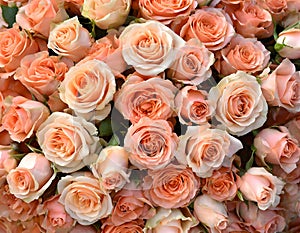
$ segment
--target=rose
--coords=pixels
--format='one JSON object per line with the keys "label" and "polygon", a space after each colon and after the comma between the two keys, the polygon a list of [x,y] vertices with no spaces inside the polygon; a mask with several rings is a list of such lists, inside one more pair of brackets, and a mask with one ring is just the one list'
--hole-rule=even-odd
{"label": "rose", "polygon": [[270,74],[264,78],[262,78],[262,90],[263,94],[267,101],[270,106],[279,106],[284,108],[291,112],[299,112],[300,108],[300,72],[296,70],[295,65],[288,59],[284,59],[274,71]]}
{"label": "rose", "polygon": [[66,104],[60,99],[58,91],[56,90],[53,94],[49,96],[49,98],[47,102],[49,109],[53,112],[57,112],[55,111],[62,112],[69,107],[68,106],[67,104]]}
{"label": "rose", "polygon": [[98,221],[99,219],[107,217],[111,214],[113,207],[111,198],[107,192],[101,186],[99,180],[92,176],[90,172],[84,173],[78,172],[61,178],[57,186],[58,192],[60,195],[59,202],[63,204],[67,213],[74,219],[79,223],[83,225],[90,225]]}
{"label": "rose", "polygon": [[153,120],[144,116],[138,123],[129,127],[124,139],[124,145],[125,149],[129,152],[129,159],[131,163],[139,169],[149,169],[154,170],[159,169],[164,167],[170,163],[174,156],[174,151],[176,148],[178,139],[176,134],[172,132],[172,129],[168,122],[164,120]]}
{"label": "rose", "polygon": [[139,13],[141,14],[142,18],[154,20],[158,21],[166,25],[170,24],[173,20],[179,17],[189,16],[191,12],[195,9],[197,5],[197,1],[193,0],[191,0],[179,1],[179,0],[171,2],[167,1],[158,1],[146,0],[142,0],[138,2],[139,6]]}
{"label": "rose", "polygon": [[33,134],[45,120],[46,120],[50,113],[46,106],[39,102],[27,99],[21,96],[18,96],[11,99],[11,103],[7,108],[2,119],[2,124],[4,129],[8,131],[12,140],[19,142],[21,142],[28,138],[30,138]]}
{"label": "rose", "polygon": [[202,193],[209,195],[212,198],[220,202],[222,202],[228,200],[232,200],[236,195],[238,188],[238,186],[236,182],[236,176],[237,176],[234,172],[232,168],[222,167],[219,169],[214,171],[211,177],[206,178],[203,183],[205,184],[202,188]]}
{"label": "rose", "polygon": [[50,25],[53,21],[62,21],[68,18],[67,14],[64,9],[59,6],[57,0],[31,0],[25,5],[21,7],[16,15],[16,21],[22,28],[30,31],[31,32],[36,32],[41,34],[46,37],[49,37]]}
{"label": "rose", "polygon": [[10,156],[10,151],[6,150],[2,150],[1,152],[0,150],[0,185],[2,186],[6,181],[6,176],[9,172],[11,170],[17,167],[17,163],[16,159]]}
{"label": "rose", "polygon": [[257,202],[259,209],[264,210],[268,209],[270,206],[275,207],[279,204],[280,200],[279,194],[280,194],[283,188],[285,183],[275,176],[268,172],[262,167],[252,167],[242,176],[239,182],[240,188],[239,188],[242,193],[244,197],[251,201]]}
{"label": "rose", "polygon": [[3,233],[8,233],[23,232],[22,226],[19,224],[15,224],[14,222],[10,222],[10,221],[4,218],[0,218],[0,232]]}
{"label": "rose", "polygon": [[177,52],[180,47],[184,46],[184,40],[174,33],[171,29],[156,21],[149,21],[144,23],[135,23],[130,25],[125,28],[119,37],[122,49],[122,54],[124,59],[128,65],[132,65],[138,73],[147,76],[153,76],[158,74],[162,72],[171,66],[173,62],[175,56]]}
{"label": "rose", "polygon": [[64,8],[68,11],[66,12],[71,12],[72,15],[80,15],[81,13],[80,14],[80,9],[82,8],[84,1],[85,0],[65,0],[64,3]]}
{"label": "rose", "polygon": [[258,2],[262,7],[271,13],[272,17],[275,21],[276,22],[280,22],[282,19],[286,14],[287,8],[287,4],[288,0],[283,0],[279,1],[275,0],[262,0]]}
{"label": "rose", "polygon": [[287,183],[284,188],[284,191],[282,195],[281,196],[281,200],[279,206],[280,209],[283,209],[283,212],[285,219],[292,219],[299,216],[300,210],[300,188],[298,185]]}
{"label": "rose", "polygon": [[127,80],[122,86],[120,90],[116,93],[114,101],[116,109],[121,112],[125,119],[129,119],[133,124],[137,123],[142,117],[147,117],[154,120],[159,119],[167,120],[170,117],[174,115],[174,100],[177,89],[172,83],[171,81],[162,79],[158,77],[154,77],[149,79],[145,81],[140,77],[136,75],[131,75]]}
{"label": "rose", "polygon": [[243,147],[242,143],[237,139],[228,134],[227,132],[219,129],[210,129],[208,124],[204,125],[198,126],[188,126],[187,130],[185,134],[179,137],[179,142],[178,147],[175,153],[175,156],[179,163],[189,166],[198,177],[205,178],[211,176],[213,173],[213,171],[219,169],[222,165],[228,167],[232,165],[230,160],[233,154]]}
{"label": "rose", "polygon": [[85,0],[81,11],[82,16],[94,21],[97,26],[102,29],[105,29],[116,28],[122,25],[125,21],[129,13],[131,6],[131,0],[115,0],[111,1],[89,0]]}
{"label": "rose", "polygon": [[84,226],[77,223],[74,228],[69,232],[72,233],[83,233],[81,232],[88,233],[97,233],[97,232],[96,228],[91,225],[90,226],[88,225],[89,226]]}
{"label": "rose", "polygon": [[216,119],[225,126],[229,133],[239,136],[245,135],[249,132],[262,126],[267,119],[266,115],[267,115],[268,106],[265,99],[262,94],[260,86],[255,77],[239,70],[237,73],[224,77],[216,86],[211,88],[209,92],[208,99],[216,108]]}
{"label": "rose", "polygon": [[20,66],[16,71],[14,78],[18,80],[31,91],[38,100],[42,101],[46,98],[43,96],[49,96],[53,94],[57,89],[60,83],[64,78],[65,74],[68,70],[68,66],[62,61],[60,61],[59,57],[53,56],[49,56],[49,53],[47,51],[43,51],[37,53],[25,56],[21,61]]}
{"label": "rose", "polygon": [[103,224],[101,227],[102,231],[102,232],[109,233],[143,233],[143,227],[144,225],[143,220],[140,219],[131,221],[132,222],[127,222],[117,226],[113,225],[109,217]]}
{"label": "rose", "polygon": [[17,168],[10,170],[7,176],[7,184],[8,182],[10,192],[19,198],[28,203],[34,200],[39,198],[46,190],[50,185],[54,178],[55,178],[56,174],[53,170],[49,161],[41,154],[33,153],[29,153],[23,157]]}
{"label": "rose", "polygon": [[109,67],[104,62],[94,59],[74,66],[65,74],[65,78],[62,82],[59,88],[60,97],[63,102],[67,103],[70,108],[75,111],[76,115],[81,116],[88,120],[93,119],[102,120],[106,118],[112,108],[109,103],[112,99],[116,89],[115,77]]}
{"label": "rose", "polygon": [[181,82],[185,84],[198,85],[206,80],[210,77],[212,73],[210,68],[214,62],[214,54],[207,49],[199,40],[194,38],[187,41],[184,47],[181,47],[173,64],[168,71],[168,76],[176,81]]}
{"label": "rose", "polygon": [[280,56],[291,59],[299,59],[300,57],[300,43],[298,39],[300,34],[300,29],[296,26],[294,27],[289,27],[279,33],[278,37],[276,41],[275,48],[279,54]]}
{"label": "rose", "polygon": [[159,170],[152,171],[150,170],[148,171],[148,175],[144,178],[143,189],[146,196],[151,202],[155,206],[159,206],[167,209],[174,208],[184,207],[188,206],[192,199],[194,198],[200,187],[200,179],[193,173],[191,169],[187,168],[186,166],[180,165],[169,164],[168,166]]}
{"label": "rose", "polygon": [[285,128],[286,126],[287,128],[290,133],[298,142],[299,144],[300,140],[300,116],[298,116],[293,118],[285,124]]}
{"label": "rose", "polygon": [[207,122],[211,117],[214,111],[214,109],[207,99],[207,92],[201,90],[197,90],[197,86],[186,86],[180,90],[177,94],[175,98],[175,107],[178,114],[179,122],[182,124],[191,125],[192,123],[197,124],[201,124]]}
{"label": "rose", "polygon": [[255,38],[245,38],[237,34],[230,42],[230,44],[221,50],[216,56],[217,61],[214,65],[218,72],[223,75],[228,75],[234,73],[239,70],[249,73],[254,73],[263,70],[267,66],[270,59],[270,53],[265,47],[262,43]]}
{"label": "rose", "polygon": [[8,27],[8,24],[6,22],[3,17],[2,8],[0,10],[0,29],[6,27]]}
{"label": "rose", "polygon": [[66,113],[58,112],[53,112],[48,118],[39,128],[36,134],[38,142],[46,158],[53,163],[58,170],[65,173],[70,173],[78,170],[96,161],[98,150],[100,146],[98,140],[96,127],[82,118],[72,116]]}
{"label": "rose", "polygon": [[91,169],[94,176],[100,179],[100,181],[104,188],[108,190],[113,190],[117,191],[123,188],[123,187],[129,180],[130,173],[128,170],[128,153],[123,147],[117,146],[110,146],[101,150],[96,162],[91,165]]}
{"label": "rose", "polygon": [[196,10],[196,12],[190,16],[187,21],[183,26],[180,31],[180,36],[186,40],[193,38],[197,38],[204,44],[206,48],[213,51],[218,50],[224,47],[229,43],[235,32],[231,22],[230,18],[223,10],[215,8],[207,7],[209,8],[204,8]]}
{"label": "rose", "polygon": [[204,194],[197,197],[194,202],[194,215],[197,217],[199,221],[203,223],[208,227],[209,227],[211,232],[214,233],[225,231],[229,224],[228,219],[228,215],[224,204],[213,199],[208,195]]}
{"label": "rose", "polygon": [[83,58],[87,53],[91,45],[91,38],[88,30],[83,27],[78,20],[77,16],[66,20],[61,23],[57,24],[50,30],[50,34],[48,40],[48,48],[53,50],[57,54],[69,58],[75,62],[77,62]]}

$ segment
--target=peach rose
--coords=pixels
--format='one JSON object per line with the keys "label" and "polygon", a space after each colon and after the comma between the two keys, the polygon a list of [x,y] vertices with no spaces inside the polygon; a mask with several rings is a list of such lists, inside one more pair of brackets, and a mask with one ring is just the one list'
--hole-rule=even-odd
{"label": "peach rose", "polygon": [[39,128],[36,134],[38,142],[46,158],[53,163],[58,170],[65,173],[70,173],[78,170],[96,161],[98,152],[100,146],[97,135],[97,128],[93,124],[88,122],[82,118],[72,116],[66,113],[58,112],[53,112],[48,118]]}
{"label": "peach rose", "polygon": [[270,206],[275,207],[279,204],[280,200],[279,194],[280,195],[285,183],[275,176],[268,172],[262,167],[252,167],[241,177],[239,187],[240,190],[244,196],[246,198],[251,201],[257,202],[259,209],[264,210],[268,209]]}
{"label": "peach rose", "polygon": [[291,112],[299,112],[300,108],[300,72],[296,70],[295,65],[288,59],[284,59],[276,69],[272,73],[268,75],[264,78],[262,78],[262,84],[261,86],[263,94],[267,101],[270,106],[279,106],[284,108]]}
{"label": "peach rose", "polygon": [[211,176],[213,173],[213,171],[218,169],[222,166],[231,167],[231,158],[234,153],[243,148],[242,143],[237,139],[228,134],[227,132],[219,129],[211,129],[208,124],[198,126],[188,126],[187,130],[185,134],[179,137],[179,144],[177,149],[175,153],[175,156],[179,163],[189,166],[198,177],[205,178]]}
{"label": "peach rose", "polygon": [[198,85],[210,78],[212,73],[210,68],[214,62],[214,54],[207,49],[198,39],[194,38],[186,42],[185,46],[179,49],[175,61],[168,71],[168,77],[184,84]]}
{"label": "peach rose", "polygon": [[296,27],[289,27],[279,33],[278,37],[276,41],[275,48],[279,54],[280,56],[291,59],[299,59],[300,57],[300,42],[298,39],[300,35],[300,28]]}
{"label": "peach rose", "polygon": [[262,126],[267,118],[268,105],[262,93],[261,88],[255,77],[239,70],[238,72],[225,77],[214,87],[211,88],[207,99],[216,107],[216,119],[225,126],[229,133],[239,136],[244,135]]}
{"label": "peach rose", "polygon": [[98,233],[98,232],[94,226],[93,228],[93,225],[84,226],[77,223],[75,226],[69,233],[84,233],[82,232],[87,233]]}
{"label": "peach rose", "polygon": [[63,205],[58,201],[59,199],[59,195],[55,195],[50,198],[43,203],[43,212],[45,212],[45,217],[43,222],[42,223],[42,227],[47,230],[48,233],[64,232],[68,231],[72,228],[75,223],[75,221],[71,218],[69,214],[67,214],[65,210]]}
{"label": "peach rose", "polygon": [[170,209],[158,208],[156,215],[151,218],[152,219],[147,220],[144,230],[145,233],[159,233],[172,232],[189,233],[191,228],[196,225],[198,224],[198,222],[195,217],[191,214],[188,208],[176,209]]}
{"label": "peach rose", "polygon": [[194,198],[200,187],[200,180],[192,171],[192,170],[182,165],[177,165],[171,164],[166,167],[159,170],[153,171],[149,170],[148,175],[144,178],[143,189],[146,196],[151,202],[155,206],[159,206],[167,209],[174,208],[184,207],[188,206],[193,198]]}
{"label": "peach rose", "polygon": [[98,179],[94,177],[91,173],[87,172],[78,172],[61,178],[57,186],[58,192],[60,195],[59,202],[64,205],[66,212],[75,220],[82,225],[90,225],[98,221],[98,220],[109,216],[112,212],[113,207],[111,198],[109,194],[102,188]]}
{"label": "peach rose", "polygon": [[25,56],[21,61],[20,66],[16,71],[14,78],[22,83],[38,100],[43,101],[45,100],[45,96],[47,97],[53,94],[57,89],[60,83],[64,78],[65,74],[68,70],[68,66],[56,56],[49,56],[49,53],[47,51],[43,51],[37,53]]}
{"label": "peach rose", "polygon": [[65,78],[60,85],[59,90],[61,100],[67,104],[74,111],[77,116],[80,116],[88,120],[104,120],[110,112],[111,108],[109,103],[113,98],[116,88],[115,78],[111,70],[104,62],[95,59],[74,66],[66,73]]}
{"label": "peach rose", "polygon": [[181,1],[179,0],[170,2],[168,1],[164,1],[144,0],[140,0],[138,1],[139,7],[139,14],[140,12],[142,18],[154,20],[158,21],[166,25],[170,24],[173,20],[179,17],[189,16],[193,10],[197,7],[197,1],[195,0],[189,0]]}
{"label": "peach rose", "polygon": [[184,40],[173,32],[171,29],[160,23],[156,21],[149,21],[144,23],[135,23],[128,26],[124,29],[120,36],[120,41],[122,48],[122,54],[124,59],[128,65],[132,65],[138,73],[147,76],[153,76],[158,74],[162,72],[171,66],[174,61],[174,57],[178,51],[180,47],[184,46]]}
{"label": "peach rose", "polygon": [[3,233],[14,233],[23,232],[23,226],[22,228],[21,224],[15,222],[11,222],[8,220],[4,218],[0,218],[0,232]]}
{"label": "peach rose", "polygon": [[52,113],[53,112],[62,112],[69,107],[68,106],[67,104],[66,104],[60,99],[58,90],[55,91],[55,92],[50,95],[47,102],[48,106]]}
{"label": "peach rose", "polygon": [[30,0],[27,4],[20,7],[16,16],[16,21],[22,28],[31,31],[29,32],[34,32],[39,33],[44,36],[49,37],[50,25],[53,21],[62,21],[68,18],[68,16],[64,9],[60,6],[57,0]]}
{"label": "peach rose", "polygon": [[231,41],[229,45],[222,49],[216,56],[217,61],[214,65],[218,72],[223,75],[228,75],[234,73],[238,71],[243,71],[249,73],[254,73],[263,70],[267,66],[270,59],[270,51],[268,51],[262,43],[255,38],[245,38],[237,34]]}
{"label": "peach rose", "polygon": [[291,120],[287,122],[284,126],[287,127],[287,128],[290,133],[298,142],[299,144],[300,140],[300,116],[298,116],[291,119]]}
{"label": "peach rose", "polygon": [[287,9],[287,4],[288,0],[279,0],[281,1],[275,0],[261,0],[257,2],[265,9],[271,13],[272,17],[275,21],[276,22],[280,22],[282,19],[286,14],[288,7]]}
{"label": "peach rose", "polygon": [[207,99],[207,95],[208,95],[206,91],[198,90],[196,86],[186,86],[180,90],[177,94],[175,98],[175,108],[179,118],[179,122],[186,125],[199,124],[206,123],[211,117],[214,111],[214,109]]}
{"label": "peach rose", "polygon": [[46,229],[43,229],[41,226],[42,222],[44,218],[43,214],[32,218],[28,221],[24,222],[21,223],[23,228],[23,229],[22,233],[47,233]]}
{"label": "peach rose", "polygon": [[266,128],[259,132],[254,139],[254,145],[256,149],[256,154],[263,163],[268,162],[272,164],[276,164],[280,166],[286,173],[289,173],[298,167],[296,164],[300,158],[300,149],[298,146],[298,141],[291,136],[287,128],[283,126],[281,126],[276,129]]}
{"label": "peach rose", "polygon": [[30,138],[39,127],[47,118],[50,114],[50,113],[47,107],[41,103],[37,101],[30,100],[21,96],[17,96],[10,99],[11,103],[7,108],[2,119],[2,124],[4,129],[8,131],[10,135],[12,140],[19,142],[21,142],[28,138]]}
{"label": "peach rose", "polygon": [[23,157],[16,169],[11,169],[7,176],[7,180],[9,187],[10,192],[16,196],[16,197],[21,199],[28,203],[32,202],[34,200],[39,198],[46,190],[54,179],[56,174],[53,170],[49,161],[41,154],[33,153],[29,153]]}
{"label": "peach rose", "polygon": [[177,92],[177,88],[173,85],[171,81],[162,79],[158,77],[154,77],[144,81],[141,77],[136,75],[131,75],[127,80],[122,86],[120,90],[116,94],[114,98],[115,108],[120,112],[121,112],[125,119],[129,119],[133,124],[137,123],[141,118],[146,117],[154,120],[161,119],[166,120],[174,115],[174,103],[175,93]]}
{"label": "peach rose", "polygon": [[204,223],[206,226],[210,228],[210,232],[214,233],[225,232],[227,227],[229,226],[228,217],[228,215],[224,204],[213,199],[208,195],[204,194],[204,195],[199,196],[195,199],[194,204],[194,215],[198,218],[200,222]]}
{"label": "peach rose", "polygon": [[235,32],[230,18],[222,9],[207,7],[209,8],[204,8],[196,10],[196,12],[188,18],[187,22],[184,24],[180,31],[180,36],[186,40],[193,38],[198,38],[204,45],[208,49],[213,51],[221,49],[229,43]]}
{"label": "peach rose", "polygon": [[69,58],[75,62],[77,62],[87,55],[89,49],[92,43],[92,40],[90,36],[89,31],[82,26],[78,20],[77,16],[66,20],[61,23],[57,24],[50,30],[50,34],[48,40],[48,48],[52,50],[57,54]]}
{"label": "peach rose", "polygon": [[129,152],[129,159],[131,163],[139,169],[149,169],[154,170],[163,168],[171,162],[174,156],[174,152],[177,146],[178,138],[176,134],[172,132],[172,129],[168,122],[164,120],[153,120],[144,116],[138,123],[129,127],[124,139],[124,145],[125,149]]}
{"label": "peach rose", "polygon": [[97,26],[102,29],[105,29],[116,28],[122,25],[125,21],[128,15],[131,8],[131,0],[114,0],[110,1],[90,0],[85,0],[81,11],[82,16],[94,21]]}
{"label": "peach rose", "polygon": [[112,224],[111,220],[108,218],[103,224],[101,228],[103,233],[143,233],[144,222],[140,219],[124,223],[121,225],[116,226]]}
{"label": "peach rose", "polygon": [[110,191],[114,190],[117,191],[123,188],[124,185],[129,182],[130,171],[128,171],[128,153],[123,147],[117,146],[110,146],[101,150],[96,162],[91,165],[91,169],[94,176],[100,179],[100,181],[104,188]]}
{"label": "peach rose", "polygon": [[0,151],[0,185],[2,186],[6,181],[6,176],[9,172],[11,170],[15,168],[16,168],[17,164],[17,160],[15,158],[11,157],[10,152],[9,150],[4,150]]}

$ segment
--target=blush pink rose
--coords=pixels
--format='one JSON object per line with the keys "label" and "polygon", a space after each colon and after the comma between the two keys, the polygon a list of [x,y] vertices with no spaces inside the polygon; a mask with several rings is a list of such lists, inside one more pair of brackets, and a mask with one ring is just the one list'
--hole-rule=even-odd
{"label": "blush pink rose", "polygon": [[245,38],[237,34],[231,41],[228,46],[224,48],[218,53],[216,55],[217,60],[214,65],[218,72],[223,75],[228,75],[234,73],[238,71],[243,71],[249,73],[254,73],[263,70],[267,66],[270,59],[270,53],[265,47],[262,43],[255,38]]}
{"label": "blush pink rose", "polygon": [[158,21],[166,25],[170,24],[172,20],[176,19],[178,17],[189,16],[194,9],[195,9],[197,5],[197,1],[195,0],[187,0],[181,1],[177,0],[172,2],[166,1],[143,0],[139,0],[138,2],[139,6],[139,12],[142,18],[154,20]]}
{"label": "blush pink rose", "polygon": [[40,102],[28,99],[21,96],[18,96],[11,99],[11,103],[7,108],[2,119],[2,125],[4,129],[8,131],[10,135],[12,140],[19,142],[21,142],[30,137],[34,134],[42,123],[46,120],[50,113],[47,107]]}
{"label": "blush pink rose", "polygon": [[175,93],[177,92],[177,88],[173,85],[171,81],[162,79],[158,77],[154,77],[144,81],[142,77],[135,75],[131,75],[127,80],[122,86],[120,90],[116,94],[114,98],[115,106],[118,111],[121,112],[125,119],[129,119],[133,124],[137,123],[141,118],[146,117],[154,120],[161,119],[166,120],[174,115],[174,111],[175,107],[174,104]]}
{"label": "blush pink rose", "polygon": [[92,39],[90,35],[88,30],[83,27],[78,20],[77,15],[76,17],[71,18],[53,26],[54,27],[50,30],[50,34],[48,40],[48,48],[52,50],[57,54],[68,58],[75,62],[77,62],[87,55],[89,49],[92,43]]}
{"label": "blush pink rose", "polygon": [[137,123],[129,127],[124,139],[124,145],[125,149],[129,152],[129,159],[131,163],[139,169],[148,169],[155,170],[160,169],[166,166],[173,160],[174,156],[174,152],[177,146],[178,138],[176,134],[172,132],[172,129],[168,122],[164,120],[153,120],[149,118],[144,117]]}
{"label": "blush pink rose", "polygon": [[87,172],[78,172],[76,173],[72,173],[72,175],[68,175],[60,179],[57,186],[58,192],[60,195],[59,202],[64,205],[66,212],[75,220],[82,225],[90,225],[96,222],[102,218],[108,217],[112,212],[113,207],[111,197],[101,185],[98,179],[94,177],[91,173]]}
{"label": "blush pink rose", "polygon": [[185,134],[179,137],[179,142],[178,147],[175,153],[175,156],[179,163],[189,166],[198,177],[205,178],[211,176],[213,173],[213,171],[218,169],[222,166],[231,167],[231,158],[233,154],[243,147],[242,143],[237,139],[228,134],[227,132],[219,129],[211,129],[207,123],[206,125],[196,126],[189,126]]}
{"label": "blush pink rose", "polygon": [[300,42],[298,39],[300,35],[300,29],[296,27],[291,27],[293,28],[288,27],[288,28],[279,33],[278,38],[277,37],[275,48],[279,54],[281,56],[285,58],[294,59],[299,59],[300,57]]}
{"label": "blush pink rose", "polygon": [[268,75],[264,78],[262,78],[262,88],[263,94],[267,101],[270,106],[279,106],[284,108],[293,113],[299,112],[300,108],[300,72],[296,70],[295,65],[288,59],[284,59],[276,69],[272,73]]}
{"label": "blush pink rose", "polygon": [[245,198],[251,201],[257,202],[259,209],[265,210],[271,207],[275,207],[279,204],[280,200],[279,194],[280,195],[285,183],[278,178],[267,171],[262,167],[252,167],[241,177],[240,181],[239,188]]}
{"label": "blush pink rose", "polygon": [[117,226],[112,223],[110,218],[108,218],[103,224],[101,227],[101,232],[106,233],[143,233],[144,224],[143,220],[140,219],[127,222]]}
{"label": "blush pink rose", "polygon": [[300,149],[298,146],[298,141],[291,136],[287,128],[283,126],[277,128],[268,128],[264,129],[257,134],[254,139],[254,145],[256,149],[256,154],[263,163],[268,162],[272,164],[276,164],[280,166],[288,174],[298,167],[296,165],[300,158]]}
{"label": "blush pink rose", "polygon": [[191,201],[196,195],[200,187],[200,180],[192,171],[192,170],[182,165],[177,165],[171,164],[166,167],[159,170],[152,171],[148,171],[148,175],[144,178],[143,189],[146,196],[151,202],[155,206],[159,206],[167,209],[174,208],[185,207],[189,205]]}
{"label": "blush pink rose", "polygon": [[56,175],[51,166],[51,163],[41,154],[33,153],[29,153],[23,157],[21,161],[18,166],[14,169],[10,170],[7,176],[7,180],[9,187],[10,192],[16,196],[16,197],[21,199],[28,203],[32,202],[34,200],[39,198],[46,190],[49,187]]}
{"label": "blush pink rose", "polygon": [[204,8],[196,10],[195,13],[190,16],[187,21],[183,26],[180,31],[180,36],[186,40],[188,40],[192,38],[196,38],[200,40],[204,45],[208,49],[214,51],[221,49],[226,46],[234,35],[235,31],[232,25],[230,17],[221,9],[208,7],[209,8]]}
{"label": "blush pink rose", "polygon": [[9,172],[11,170],[15,168],[16,168],[17,164],[17,160],[10,155],[11,151],[7,150],[0,150],[0,185],[2,186],[6,181],[6,176]]}

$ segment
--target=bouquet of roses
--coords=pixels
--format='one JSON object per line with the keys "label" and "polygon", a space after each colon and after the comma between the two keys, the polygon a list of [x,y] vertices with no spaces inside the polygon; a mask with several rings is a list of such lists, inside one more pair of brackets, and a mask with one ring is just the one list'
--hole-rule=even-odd
{"label": "bouquet of roses", "polygon": [[209,232],[214,233],[255,232],[300,232],[300,70],[300,2],[296,0],[119,0],[0,0],[0,232],[49,232],[158,233],[173,232],[190,233]]}

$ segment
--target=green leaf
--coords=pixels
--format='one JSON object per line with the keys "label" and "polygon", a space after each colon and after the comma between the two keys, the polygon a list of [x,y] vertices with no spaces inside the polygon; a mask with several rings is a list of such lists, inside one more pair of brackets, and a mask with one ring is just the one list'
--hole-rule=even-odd
{"label": "green leaf", "polygon": [[120,144],[119,142],[119,138],[115,135],[114,134],[108,143],[109,146],[116,146]]}
{"label": "green leaf", "polygon": [[30,146],[32,145],[27,144],[26,145],[32,152],[37,153],[43,153],[43,151],[37,148]]}
{"label": "green leaf", "polygon": [[254,160],[254,155],[256,151],[256,147],[255,149],[254,145],[252,145],[251,148],[252,151],[250,159],[247,161],[246,165],[245,169],[246,167],[246,170],[248,170],[252,167]]}
{"label": "green leaf", "polygon": [[4,19],[8,24],[9,27],[13,27],[12,26],[16,21],[16,15],[18,11],[18,8],[14,6],[15,7],[10,7],[2,5],[1,4],[2,11],[2,15]]}
{"label": "green leaf", "polygon": [[107,118],[101,122],[99,128],[99,132],[100,130],[99,135],[100,137],[109,136],[111,136],[113,134],[111,124],[111,119],[109,118]]}
{"label": "green leaf", "polygon": [[243,202],[244,202],[244,200],[242,192],[239,190],[237,192],[237,196],[239,199],[240,200]]}

